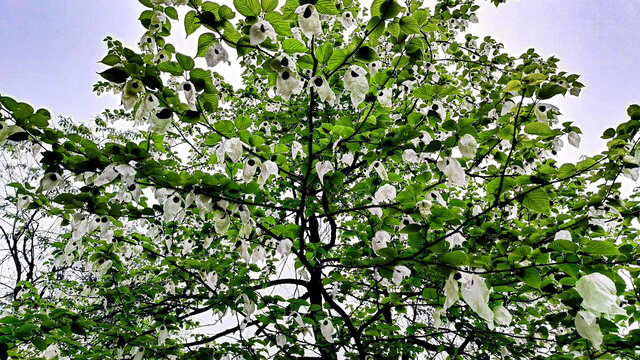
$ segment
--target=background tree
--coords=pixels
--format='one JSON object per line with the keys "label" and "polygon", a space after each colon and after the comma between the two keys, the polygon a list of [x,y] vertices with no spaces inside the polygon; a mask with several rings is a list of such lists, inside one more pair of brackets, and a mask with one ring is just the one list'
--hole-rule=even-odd
{"label": "background tree", "polygon": [[[146,31],[136,50],[108,37],[103,79],[94,90],[121,92],[123,109],[107,110],[97,129],[113,128],[104,120],[128,121],[132,129],[98,137],[82,128],[60,129],[49,125],[49,112],[0,96],[5,118],[0,139],[42,147],[40,184],[14,184],[20,197],[60,218],[67,232],[51,245],[54,266],[84,267],[84,276],[50,277],[48,293],[28,284],[2,320],[0,357],[147,358],[407,359],[420,358],[637,358],[637,278],[638,247],[634,222],[640,209],[635,195],[620,197],[621,178],[637,180],[640,155],[636,150],[640,106],[629,107],[630,120],[604,133],[609,147],[601,154],[561,165],[556,157],[565,142],[578,147],[581,130],[569,122],[559,123],[559,109],[547,101],[558,95],[578,95],[582,86],[576,75],[557,70],[557,58],[542,59],[533,49],[517,58],[501,52],[502,46],[491,38],[479,39],[465,31],[479,5],[472,1],[440,1],[429,7],[417,1],[376,0],[368,7],[353,1],[320,0],[316,2],[236,0],[232,6],[194,0],[140,0],[147,8],[139,18]],[[171,29],[180,19],[188,35],[199,31],[197,54],[183,54],[168,42]],[[235,90],[214,70],[219,63],[230,61],[232,48],[243,66],[244,86]]]}

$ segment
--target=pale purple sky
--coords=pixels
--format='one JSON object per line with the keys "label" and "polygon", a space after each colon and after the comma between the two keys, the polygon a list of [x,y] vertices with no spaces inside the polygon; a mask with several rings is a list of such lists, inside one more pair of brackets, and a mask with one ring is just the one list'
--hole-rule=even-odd
{"label": "pale purple sky", "polygon": [[[489,34],[501,42],[512,55],[518,55],[530,47],[536,48],[542,56],[554,55],[561,59],[560,68],[570,73],[582,74],[581,81],[587,86],[579,98],[568,97],[555,102],[565,114],[563,121],[574,120],[585,132],[583,152],[593,153],[604,148],[599,136],[604,129],[627,119],[625,109],[629,104],[640,101],[640,73],[637,62],[640,57],[640,24],[635,17],[640,13],[640,0],[512,0],[497,9],[487,4],[479,13],[480,23],[471,29],[481,36]],[[117,106],[119,99],[114,96],[95,97],[91,91],[92,85],[98,79],[97,72],[105,68],[97,63],[106,53],[102,39],[109,34],[131,47],[135,46],[143,31],[137,19],[142,6],[136,0],[21,0],[0,2],[0,92],[51,110],[55,114],[64,114],[86,122],[106,107]],[[192,53],[198,38],[194,36],[183,53]],[[177,37],[184,38],[182,27],[177,24],[173,28],[181,33]]]}

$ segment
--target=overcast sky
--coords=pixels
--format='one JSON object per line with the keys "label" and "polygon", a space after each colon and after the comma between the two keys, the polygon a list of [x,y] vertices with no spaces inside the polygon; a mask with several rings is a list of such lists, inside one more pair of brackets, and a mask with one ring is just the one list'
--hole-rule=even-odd
{"label": "overcast sky", "polygon": [[[603,130],[627,119],[625,111],[629,104],[640,101],[640,74],[637,63],[640,56],[640,24],[635,17],[640,11],[640,0],[512,0],[497,9],[487,4],[479,13],[480,24],[474,25],[471,30],[481,35],[490,35],[505,44],[505,48],[513,55],[518,55],[530,47],[536,48],[542,56],[554,55],[561,59],[560,68],[569,72],[582,74],[581,81],[587,85],[580,98],[569,97],[555,102],[564,113],[563,121],[573,120],[586,132],[583,150],[591,153],[601,150],[604,144],[598,139]],[[55,114],[69,115],[78,120],[89,120],[104,108],[118,105],[119,99],[114,96],[97,97],[91,92],[92,84],[99,78],[95,73],[105,68],[97,63],[106,53],[102,40],[108,33],[133,48],[143,31],[137,20],[142,7],[136,0],[21,0],[0,2],[0,92],[51,110]],[[183,52],[192,54],[196,48],[195,36]],[[174,26],[178,36],[184,38],[181,26]]]}

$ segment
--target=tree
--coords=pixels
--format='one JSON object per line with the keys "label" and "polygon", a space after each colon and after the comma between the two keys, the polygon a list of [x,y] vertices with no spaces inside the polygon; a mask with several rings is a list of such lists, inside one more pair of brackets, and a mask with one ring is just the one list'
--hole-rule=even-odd
{"label": "tree", "polygon": [[[576,75],[557,70],[557,58],[543,59],[531,49],[517,58],[502,52],[500,43],[466,34],[467,23],[476,21],[477,2],[446,0],[429,7],[417,1],[375,0],[369,7],[350,0],[286,1],[281,7],[276,0],[235,0],[232,7],[201,0],[140,0],[147,8],[139,18],[146,32],[135,50],[109,37],[97,92],[121,92],[123,109],[105,111],[105,116],[128,121],[133,131],[113,130],[100,138],[82,128],[64,130],[49,124],[49,112],[0,96],[4,117],[1,140],[43,148],[40,163],[44,172],[39,184],[13,184],[19,196],[31,197],[29,209],[42,209],[61,219],[66,234],[49,246],[55,257],[51,264],[79,269],[79,275],[51,276],[44,293],[30,283],[1,320],[0,357],[167,359],[275,359],[554,358],[638,358],[637,302],[638,229],[632,222],[640,212],[636,193],[621,198],[622,177],[638,180],[640,106],[629,106],[629,120],[605,132],[607,150],[574,163],[560,163],[557,154],[565,142],[578,147],[581,130],[570,122],[559,123],[560,110],[547,101],[567,93],[577,96],[583,86]],[[171,28],[181,21],[188,35],[199,32],[197,54],[182,54],[168,42]],[[228,51],[235,51],[243,68],[243,87],[234,90],[215,70],[218,63],[231,61]],[[98,129],[114,128],[100,119]]]}

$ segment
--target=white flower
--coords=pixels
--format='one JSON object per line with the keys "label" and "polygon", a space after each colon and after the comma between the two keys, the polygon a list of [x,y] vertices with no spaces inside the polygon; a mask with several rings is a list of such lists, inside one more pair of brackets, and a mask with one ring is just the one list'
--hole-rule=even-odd
{"label": "white flower", "polygon": [[411,271],[406,266],[400,265],[398,265],[394,267],[393,275],[392,276],[392,280],[395,285],[400,285],[403,279],[411,275]]}
{"label": "white flower", "polygon": [[115,169],[115,164],[111,163],[113,164],[108,165],[94,181],[94,185],[97,186],[101,186],[109,183],[113,181],[118,175],[118,174]]}
{"label": "white flower", "polygon": [[190,81],[186,81],[182,83],[181,83],[178,89],[183,92],[183,94],[188,105],[190,109],[195,111],[196,109],[195,103],[196,101],[196,91],[194,86]]}
{"label": "white flower", "polygon": [[278,167],[276,163],[270,160],[268,160],[263,163],[261,167],[261,171],[260,175],[258,179],[258,184],[262,186],[263,185],[264,185],[271,175],[278,176]]}
{"label": "white flower", "polygon": [[538,103],[534,108],[534,112],[537,119],[539,121],[543,122],[548,123],[550,112],[551,111],[558,112],[559,109],[555,106],[547,103]]}
{"label": "white flower", "polygon": [[434,310],[433,317],[433,327],[436,329],[438,329],[442,327],[442,322],[441,317],[444,312],[443,308],[437,308]]}
{"label": "white flower", "polygon": [[230,138],[224,142],[224,153],[226,153],[234,163],[237,163],[242,155],[243,152],[242,147],[242,141],[238,138]]}
{"label": "white flower", "polygon": [[228,215],[226,213],[222,212],[217,212],[213,219],[214,224],[214,228],[217,234],[223,235],[224,233],[225,235],[228,230],[230,225],[230,219]]}
{"label": "white flower", "polygon": [[374,198],[376,203],[380,203],[394,200],[396,197],[396,191],[395,187],[389,184],[386,184],[382,186],[376,191]]}
{"label": "white flower", "polygon": [[139,46],[141,50],[146,50],[151,53],[155,52],[156,48],[156,43],[153,37],[148,34],[144,34],[146,35],[143,35],[139,43]]}
{"label": "white flower", "polygon": [[344,88],[350,92],[351,100],[355,108],[364,100],[365,96],[368,91],[369,87],[368,81],[366,78],[366,70],[356,65],[351,65],[348,69],[344,77]]}
{"label": "white flower", "polygon": [[193,240],[191,238],[187,238],[182,245],[183,246],[182,251],[182,255],[187,255],[191,253],[194,246],[195,245]]}
{"label": "white flower", "polygon": [[459,233],[457,232],[447,237],[446,240],[449,244],[449,249],[451,249],[457,246],[462,246],[462,244],[467,240]]}
{"label": "white flower", "polygon": [[389,233],[383,230],[378,230],[372,240],[371,246],[375,254],[378,255],[378,250],[382,249],[387,247],[387,244],[390,239],[390,237]]}
{"label": "white flower", "polygon": [[384,88],[386,89],[380,90],[378,91],[377,95],[377,99],[381,106],[389,108],[392,107],[392,90],[388,88]]}
{"label": "white flower", "polygon": [[473,136],[469,134],[465,134],[458,142],[458,148],[463,156],[470,158],[474,158],[478,147],[478,144]]}
{"label": "white flower", "polygon": [[460,186],[465,185],[466,181],[466,175],[463,169],[458,160],[452,157],[448,157],[437,163],[438,168],[447,176],[447,181],[448,185]]}
{"label": "white flower", "polygon": [[434,102],[428,109],[427,113],[436,113],[443,121],[446,117],[446,114],[444,106],[443,106],[437,102]]}
{"label": "white flower", "polygon": [[575,323],[576,329],[579,335],[586,339],[590,340],[593,344],[595,348],[599,349],[601,344],[602,344],[603,338],[600,328],[596,321],[596,316],[592,313],[588,311],[579,311],[575,318]]}
{"label": "white flower", "polygon": [[2,121],[0,121],[0,145],[5,143],[10,136],[17,133],[21,133],[25,132],[24,129],[19,126],[15,125],[9,125]]}
{"label": "white flower", "polygon": [[208,286],[212,289],[215,289],[217,286],[218,279],[217,275],[215,271],[212,271],[206,275],[204,279],[207,285]]}
{"label": "white flower", "polygon": [[580,142],[580,135],[573,131],[570,131],[568,134],[568,140],[571,145],[577,148],[579,148]]}
{"label": "white flower", "polygon": [[171,125],[173,112],[168,108],[164,108],[157,112],[153,112],[150,118],[151,124],[149,128],[149,132],[156,132],[160,134],[164,134],[170,125]]}
{"label": "white flower", "polygon": [[245,262],[249,263],[251,259],[249,254],[248,251],[248,247],[245,241],[243,240],[238,240],[236,243],[236,249],[240,257],[245,260]]}
{"label": "white flower", "polygon": [[632,179],[633,181],[637,181],[640,177],[640,173],[639,168],[625,168],[623,171],[623,175],[628,178]]}
{"label": "white flower", "polygon": [[27,195],[22,195],[18,197],[18,199],[16,205],[19,210],[23,210],[27,208],[27,207],[30,203],[30,197]]}
{"label": "white flower", "polygon": [[287,102],[292,95],[296,95],[300,93],[302,88],[302,82],[298,78],[294,76],[291,70],[286,69],[277,76],[276,84],[277,94],[282,97]]}
{"label": "white flower", "polygon": [[128,184],[132,184],[135,179],[136,171],[136,170],[133,166],[126,164],[119,164],[115,166],[116,173],[120,174],[123,183]]}
{"label": "white flower", "polygon": [[268,21],[264,20],[260,20],[250,27],[250,45],[256,45],[261,44],[266,38],[270,38],[272,41],[276,41],[277,37],[276,33],[272,26]]}
{"label": "white flower", "polygon": [[326,173],[334,171],[332,170],[334,170],[333,166],[330,161],[318,161],[315,166],[317,174],[319,178],[321,183],[323,183],[323,179]]}
{"label": "white flower", "polygon": [[484,279],[475,274],[469,275],[462,278],[463,282],[461,291],[463,300],[469,305],[471,309],[475,312],[489,324],[489,328],[493,328],[493,318],[494,314],[488,306],[489,296],[489,290],[486,285]]}
{"label": "white flower", "polygon": [[295,12],[297,15],[298,23],[304,35],[310,38],[313,36],[322,34],[322,30],[319,15],[316,9],[313,5],[307,4],[309,5],[303,5],[298,7]]}
{"label": "white flower", "polygon": [[345,166],[350,166],[352,165],[354,161],[354,157],[352,153],[350,152],[346,152],[348,153],[343,154],[340,160]]}
{"label": "white flower", "polygon": [[597,316],[603,313],[612,316],[617,314],[626,315],[626,312],[618,306],[619,300],[616,294],[616,288],[614,283],[611,279],[604,275],[599,273],[593,273],[582,277],[576,282],[575,289],[583,299],[582,307],[592,312]]}
{"label": "white flower", "polygon": [[60,356],[61,354],[60,350],[57,345],[58,344],[52,343],[45,349],[44,356],[46,360],[50,360]]}
{"label": "white flower", "polygon": [[302,144],[297,141],[294,140],[292,143],[291,147],[292,155],[292,159],[296,159],[299,154],[301,158],[304,158],[306,155],[303,150],[303,148]]}
{"label": "white flower", "polygon": [[502,106],[500,116],[503,116],[509,113],[516,105],[513,101],[509,100],[507,100]]}
{"label": "white flower", "polygon": [[286,344],[286,337],[282,333],[278,333],[277,335],[276,333],[276,342],[277,346],[282,347]]}
{"label": "white flower", "polygon": [[101,278],[105,276],[106,272],[110,269],[112,265],[112,261],[108,260],[100,259],[94,265],[94,272],[96,277]]}
{"label": "white flower", "polygon": [[164,324],[157,328],[158,344],[160,346],[164,346],[165,343],[168,336],[168,330],[167,328]]}
{"label": "white flower", "polygon": [[566,240],[570,241],[572,240],[571,233],[567,230],[560,230],[562,231],[558,231],[555,235],[554,240]]}
{"label": "white flower", "polygon": [[354,18],[351,12],[349,11],[347,11],[343,13],[339,19],[340,23],[346,28],[349,28],[355,24]]}
{"label": "white flower", "polygon": [[459,298],[459,290],[458,281],[455,280],[455,273],[451,273],[444,286],[445,302],[443,306],[443,310],[447,309],[456,303]]}
{"label": "white flower", "polygon": [[279,242],[276,249],[279,254],[284,258],[288,256],[291,252],[292,244],[291,240],[287,239],[284,239],[280,241]]}
{"label": "white flower", "polygon": [[334,104],[336,99],[336,95],[329,86],[327,81],[321,76],[316,76],[310,80],[310,86],[315,89],[319,96],[322,101],[326,101],[332,105]]}
{"label": "white flower", "polygon": [[569,91],[570,95],[575,96],[579,96],[581,92],[581,88],[571,88]]}
{"label": "white flower", "polygon": [[249,158],[244,161],[242,171],[242,177],[244,182],[249,182],[252,180],[258,166],[258,161],[253,158]]}
{"label": "white flower", "polygon": [[560,137],[555,137],[552,141],[552,150],[559,151],[563,148],[564,144]]}
{"label": "white flower", "polygon": [[182,199],[180,195],[174,193],[172,196],[167,197],[164,203],[163,208],[163,217],[166,222],[174,220],[176,216],[182,209]]}
{"label": "white flower", "polygon": [[214,67],[221,62],[226,62],[230,65],[228,53],[224,47],[219,43],[215,43],[208,48],[205,55],[206,62],[208,67]]}
{"label": "white flower", "polygon": [[473,208],[472,211],[472,215],[474,216],[478,216],[482,211],[482,210],[481,206],[476,204]]}
{"label": "white flower", "polygon": [[415,150],[411,149],[405,149],[403,152],[402,157],[403,161],[410,164],[417,163],[419,160],[418,155]]}
{"label": "white flower", "polygon": [[371,172],[372,169],[376,169],[375,170],[381,179],[388,181],[389,180],[388,175],[386,169],[383,164],[379,161],[375,161],[368,167],[368,172]]}
{"label": "white flower", "polygon": [[416,204],[422,217],[426,217],[431,214],[432,201],[426,200],[426,199],[421,201]]}
{"label": "white flower", "polygon": [[256,304],[251,300],[249,298],[246,294],[242,294],[243,302],[244,302],[243,309],[243,310],[247,317],[251,316],[255,311],[256,309]]}
{"label": "white flower", "polygon": [[49,173],[44,175],[40,182],[40,185],[37,191],[39,193],[49,191],[55,189],[58,185],[61,179],[60,175],[56,173]]}
{"label": "white flower", "polygon": [[323,336],[329,343],[333,343],[334,341],[333,335],[335,330],[334,329],[332,323],[329,319],[324,319],[321,323],[320,325],[320,329]]}
{"label": "white flower", "polygon": [[252,254],[252,262],[255,264],[265,260],[266,255],[265,250],[262,246],[257,246],[254,250]]}
{"label": "white flower", "polygon": [[509,312],[504,306],[501,305],[496,307],[492,310],[494,315],[494,319],[496,323],[503,326],[509,326],[512,320],[512,316]]}
{"label": "white flower", "polygon": [[145,349],[141,347],[135,346],[136,347],[132,347],[130,354],[135,356],[134,357],[133,360],[142,360],[143,357],[145,352]]}

